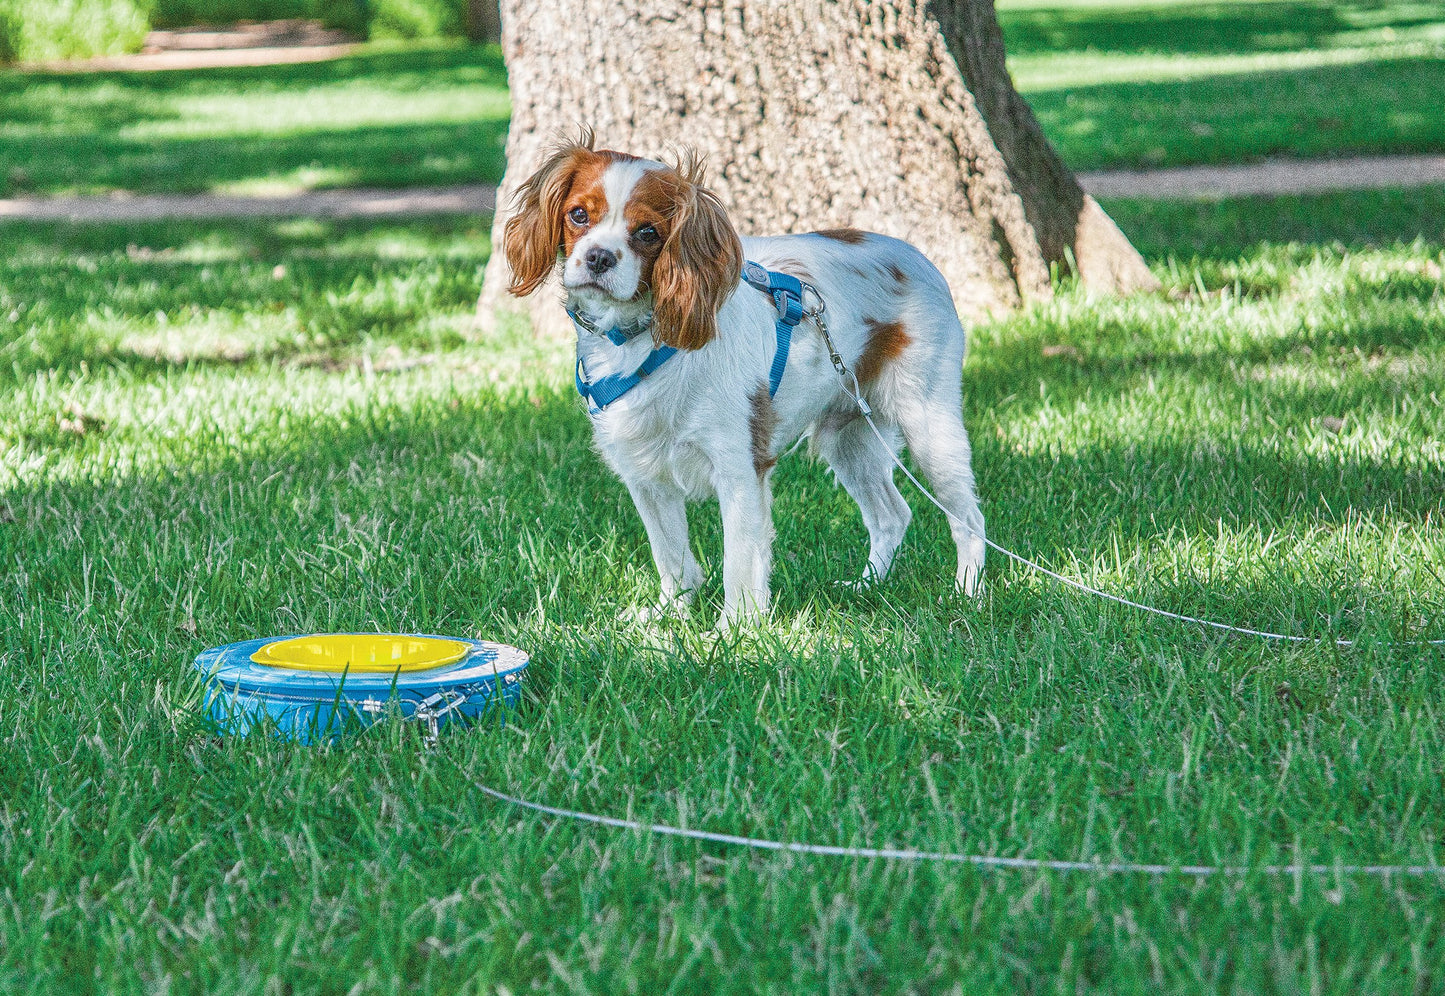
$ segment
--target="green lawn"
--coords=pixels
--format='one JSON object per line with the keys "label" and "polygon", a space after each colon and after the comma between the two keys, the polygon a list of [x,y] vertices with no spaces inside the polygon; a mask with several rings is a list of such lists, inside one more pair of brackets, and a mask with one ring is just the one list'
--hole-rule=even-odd
{"label": "green lawn", "polygon": [[1445,115],[1440,112],[1438,95],[1445,91],[1445,5],[1407,0],[1240,0],[1204,3],[1186,0],[999,0],[998,7],[1015,80],[1067,162],[1075,169],[1146,167],[1251,161],[1270,156],[1324,157],[1341,155],[1445,150]]}
{"label": "green lawn", "polygon": [[510,107],[504,67],[497,47],[413,45],[402,48],[373,46],[350,58],[314,64],[184,72],[71,74],[0,71],[0,196],[102,192],[114,189],[148,192],[206,191],[258,193],[363,185],[396,186],[499,181]]}
{"label": "green lawn", "polygon": [[[1428,3],[1304,0],[1210,3],[1001,0],[999,6],[1016,80],[1068,162],[1077,169],[1247,161],[1270,155],[1325,156],[1361,153],[1445,150],[1445,114],[1439,113],[1439,94],[1445,91],[1445,10]],[[54,74],[0,70],[0,197],[73,193],[203,191],[262,193],[368,184],[390,186],[496,181],[500,177],[509,107],[504,67],[496,47],[368,47],[352,58],[322,64],[176,73]]]}
{"label": "green lawn", "polygon": [[[777,469],[777,612],[766,630],[715,639],[721,528],[713,506],[693,515],[709,582],[693,623],[638,629],[618,617],[657,592],[643,533],[625,492],[592,452],[563,346],[537,345],[516,331],[482,342],[468,328],[488,245],[481,221],[0,227],[0,955],[0,991],[29,993],[772,992],[1434,992],[1445,977],[1445,884],[1430,880],[1101,878],[755,854],[550,821],[485,800],[473,780],[550,802],[728,832],[1043,857],[1170,862],[1438,862],[1445,823],[1445,652],[1377,641],[1445,633],[1445,232],[1445,188],[1409,195],[1370,194],[1197,205],[1108,204],[1165,281],[1160,295],[1093,302],[1067,288],[1056,303],[977,330],[964,381],[979,484],[994,539],[1107,589],[1177,610],[1297,634],[1363,636],[1356,650],[1228,640],[1085,598],[993,558],[986,597],[973,604],[949,592],[952,550],[942,518],[911,494],[917,517],[894,578],[860,598],[839,591],[867,553],[856,509],[817,463],[795,454]],[[329,749],[214,738],[197,718],[188,662],[204,647],[249,636],[316,629],[393,629],[478,634],[524,644],[534,655],[528,703],[508,724],[449,734],[431,755],[397,724]]]}

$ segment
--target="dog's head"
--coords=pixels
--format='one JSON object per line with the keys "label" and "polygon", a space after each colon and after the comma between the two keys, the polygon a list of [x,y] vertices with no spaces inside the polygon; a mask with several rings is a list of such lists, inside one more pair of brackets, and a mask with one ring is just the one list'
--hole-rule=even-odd
{"label": "dog's head", "polygon": [[672,166],[594,147],[590,132],[554,149],[540,168],[522,185],[504,232],[504,248],[513,276],[510,292],[520,297],[535,291],[562,257],[562,283],[574,301],[651,303],[655,339],[682,349],[698,349],[716,335],[716,313],[738,284],[743,260],[741,243],[718,198],[703,186],[703,169],[697,157],[688,154]]}

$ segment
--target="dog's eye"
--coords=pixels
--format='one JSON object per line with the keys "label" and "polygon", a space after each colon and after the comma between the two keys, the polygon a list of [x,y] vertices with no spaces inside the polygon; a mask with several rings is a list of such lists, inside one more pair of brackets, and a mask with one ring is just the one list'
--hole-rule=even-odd
{"label": "dog's eye", "polygon": [[586,225],[589,220],[587,212],[583,207],[574,207],[568,214],[569,219],[575,224],[579,226]]}
{"label": "dog's eye", "polygon": [[649,225],[642,228],[634,233],[634,237],[640,242],[644,244],[653,244],[659,241],[660,236],[654,226]]}

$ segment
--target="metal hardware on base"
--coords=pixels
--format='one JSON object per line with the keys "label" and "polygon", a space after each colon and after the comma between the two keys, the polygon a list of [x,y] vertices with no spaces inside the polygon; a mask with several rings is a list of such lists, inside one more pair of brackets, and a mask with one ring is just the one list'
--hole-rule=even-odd
{"label": "metal hardware on base", "polygon": [[418,703],[413,712],[413,719],[424,725],[423,734],[424,745],[428,748],[434,748],[439,740],[439,727],[441,719],[460,708],[468,701],[468,695],[455,690],[446,690],[434,694]]}

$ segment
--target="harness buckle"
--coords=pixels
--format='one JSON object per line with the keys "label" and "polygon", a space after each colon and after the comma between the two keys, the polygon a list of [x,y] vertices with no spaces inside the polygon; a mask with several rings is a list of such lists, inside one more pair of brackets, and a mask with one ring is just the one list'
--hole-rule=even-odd
{"label": "harness buckle", "polygon": [[[826,312],[826,302],[815,286],[809,283],[800,281],[802,292],[801,302],[804,308],[805,316],[818,319]],[[810,293],[816,302],[815,306],[809,308],[807,304],[807,297]]]}

